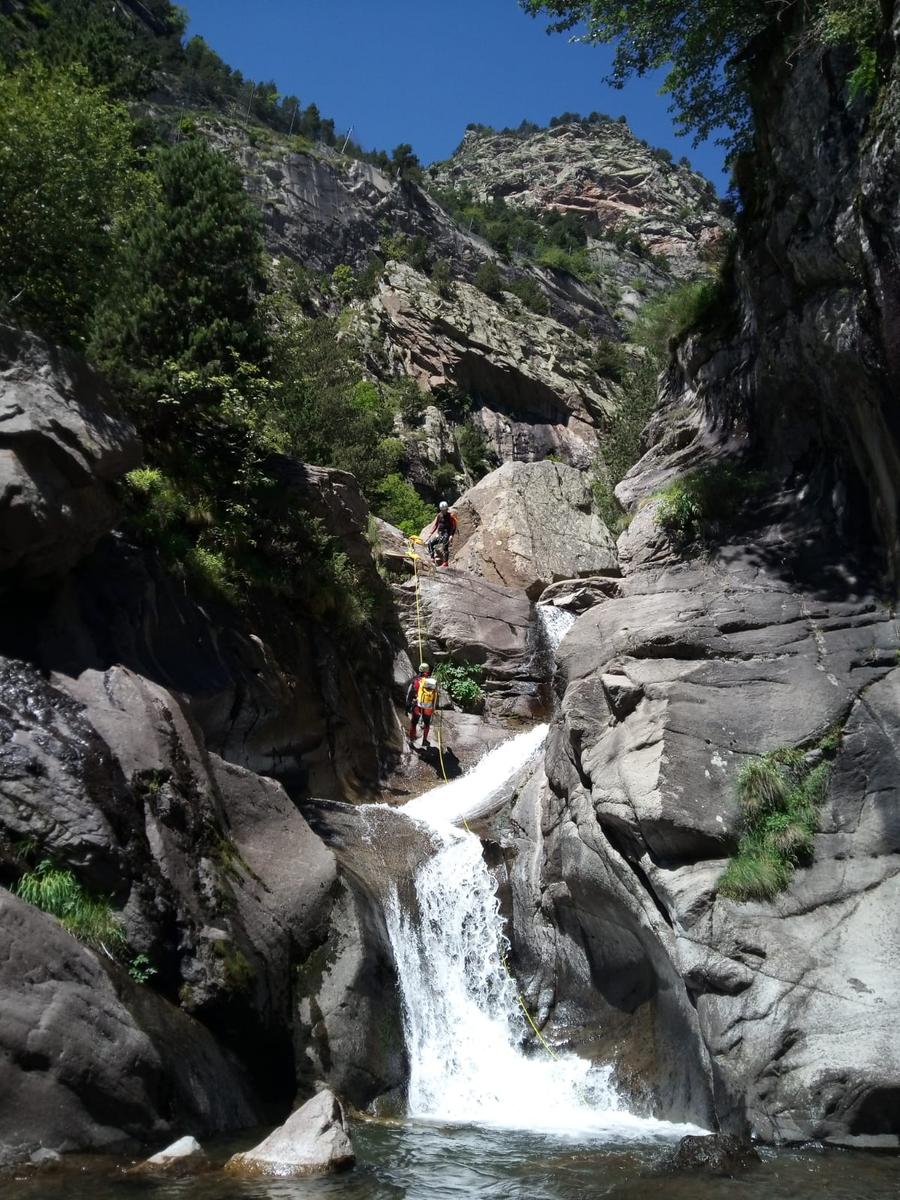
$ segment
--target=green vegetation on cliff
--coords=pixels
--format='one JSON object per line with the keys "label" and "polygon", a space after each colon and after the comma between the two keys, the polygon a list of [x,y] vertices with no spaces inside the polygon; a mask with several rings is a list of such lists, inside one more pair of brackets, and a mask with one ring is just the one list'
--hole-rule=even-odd
{"label": "green vegetation on cliff", "polygon": [[152,180],[139,170],[140,164],[131,142],[132,122],[124,106],[109,99],[104,91],[91,85],[87,71],[78,66],[52,71],[36,61],[19,72],[0,77],[0,311],[43,330],[54,339],[78,345],[84,342],[90,317],[103,291],[105,277],[122,225],[132,214],[140,220],[154,194]]}
{"label": "green vegetation on cliff", "polygon": [[718,883],[719,894],[734,900],[769,899],[788,886],[797,866],[809,860],[819,819],[819,809],[826,795],[832,760],[840,745],[840,731],[834,731],[821,740],[810,755],[789,746],[746,761],[738,776],[736,789],[744,827],[737,851]]}

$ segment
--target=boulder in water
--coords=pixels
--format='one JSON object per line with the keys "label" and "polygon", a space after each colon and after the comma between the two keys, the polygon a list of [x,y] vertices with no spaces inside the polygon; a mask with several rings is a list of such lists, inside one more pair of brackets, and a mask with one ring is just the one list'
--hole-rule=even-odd
{"label": "boulder in water", "polygon": [[226,1165],[226,1171],[236,1174],[293,1177],[327,1173],[351,1167],[356,1162],[342,1104],[332,1092],[325,1088],[291,1115],[288,1120],[253,1149],[233,1156]]}
{"label": "boulder in water", "polygon": [[185,1173],[201,1169],[209,1165],[207,1157],[199,1142],[192,1136],[188,1135],[179,1139],[146,1160],[134,1169],[138,1172],[148,1172]]}
{"label": "boulder in water", "polygon": [[667,1167],[678,1170],[702,1170],[715,1173],[730,1174],[745,1170],[761,1160],[759,1155],[748,1140],[733,1134],[718,1133],[711,1135],[689,1135],[681,1139],[679,1145],[667,1161]]}

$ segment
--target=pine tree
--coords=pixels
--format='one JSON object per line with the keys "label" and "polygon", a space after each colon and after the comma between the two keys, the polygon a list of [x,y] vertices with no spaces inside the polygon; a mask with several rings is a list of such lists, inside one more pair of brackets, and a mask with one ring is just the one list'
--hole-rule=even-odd
{"label": "pine tree", "polygon": [[112,377],[134,389],[157,384],[160,370],[169,362],[181,369],[226,373],[235,359],[258,363],[264,354],[264,337],[257,311],[256,297],[263,284],[259,216],[243,190],[239,169],[203,141],[193,140],[159,151],[154,166],[162,197],[157,205],[127,228],[108,292],[94,322],[93,354]]}

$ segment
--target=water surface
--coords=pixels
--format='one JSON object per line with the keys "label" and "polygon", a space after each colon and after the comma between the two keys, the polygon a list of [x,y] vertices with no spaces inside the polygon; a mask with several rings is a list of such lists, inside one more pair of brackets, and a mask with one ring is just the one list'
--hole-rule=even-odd
{"label": "water surface", "polygon": [[[900,1193],[900,1156],[843,1151],[765,1151],[763,1163],[734,1179],[696,1173],[670,1174],[662,1166],[672,1143],[596,1144],[554,1136],[465,1127],[355,1122],[353,1132],[359,1163],[354,1171],[322,1180],[292,1181],[234,1180],[216,1171],[193,1179],[159,1181],[124,1174],[125,1166],[97,1158],[28,1174],[24,1172],[0,1175],[0,1200],[363,1200],[653,1200],[895,1200]],[[253,1144],[248,1139],[238,1145],[213,1147],[214,1158],[221,1163],[230,1151]]]}

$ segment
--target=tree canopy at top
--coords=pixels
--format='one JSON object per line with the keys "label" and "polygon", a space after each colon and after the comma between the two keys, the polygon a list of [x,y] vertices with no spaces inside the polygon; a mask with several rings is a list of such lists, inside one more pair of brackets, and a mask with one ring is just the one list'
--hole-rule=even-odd
{"label": "tree canopy at top", "polygon": [[[662,90],[672,96],[677,123],[682,132],[693,132],[696,143],[723,130],[729,132],[718,139],[736,150],[745,145],[751,122],[746,51],[752,40],[794,7],[789,0],[605,0],[519,0],[524,10],[534,16],[544,13],[551,18],[549,32],[576,31],[576,40],[591,43],[615,43],[615,56],[607,82],[620,88],[629,77],[669,67]],[[805,21],[822,42],[845,41],[855,46],[859,60],[860,83],[867,88],[880,20],[879,0],[813,0],[804,7]]]}

